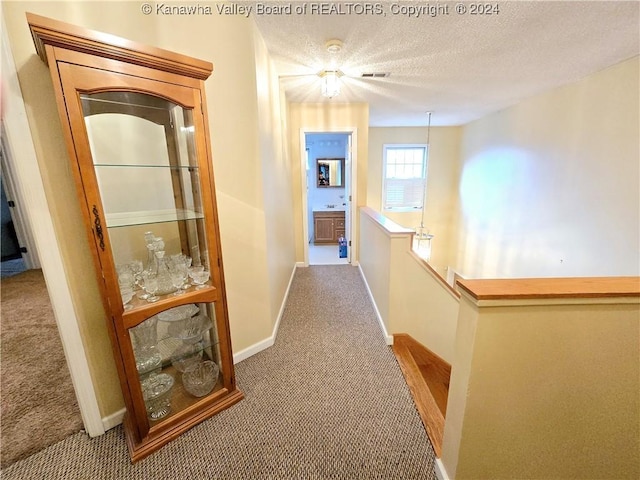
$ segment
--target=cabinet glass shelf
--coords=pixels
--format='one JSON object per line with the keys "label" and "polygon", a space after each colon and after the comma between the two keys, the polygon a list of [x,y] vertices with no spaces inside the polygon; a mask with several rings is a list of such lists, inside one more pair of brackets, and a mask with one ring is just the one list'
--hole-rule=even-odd
{"label": "cabinet glass shelf", "polygon": [[123,167],[111,165],[96,167],[95,171],[102,197],[102,203],[108,227],[131,225],[203,218],[200,188],[200,176],[198,170],[191,167],[177,166],[149,166],[139,165]]}
{"label": "cabinet glass shelf", "polygon": [[161,169],[165,169],[186,170],[190,172],[198,172],[198,166],[182,165],[151,164],[138,164],[130,163],[126,164],[100,163],[94,163],[95,168],[121,168],[124,170],[132,168],[140,168]]}
{"label": "cabinet glass shelf", "polygon": [[[174,356],[184,357],[190,354],[200,354],[209,349],[218,347],[218,341],[204,340],[195,344],[184,343],[181,339],[169,336],[165,336],[158,339],[158,349],[162,357],[162,367],[165,368],[170,367]],[[193,346],[193,350],[182,352],[176,352],[183,347],[190,347]]]}
{"label": "cabinet glass shelf", "polygon": [[114,228],[172,222],[191,220],[205,219],[203,213],[191,210],[171,209],[166,210],[144,211],[130,212],[110,213],[106,214],[106,218],[107,228]]}
{"label": "cabinet glass shelf", "polygon": [[155,302],[150,303],[138,296],[144,293],[142,289],[136,288],[133,297],[126,305],[127,307],[123,313],[124,326],[134,326],[139,323],[141,319],[146,318],[164,310],[169,305],[174,304],[176,298],[184,302],[216,302],[219,298],[219,292],[217,288],[211,285],[210,282],[205,283],[203,289],[197,290],[192,286],[187,289],[184,294],[174,298],[173,294],[159,295],[159,300]]}

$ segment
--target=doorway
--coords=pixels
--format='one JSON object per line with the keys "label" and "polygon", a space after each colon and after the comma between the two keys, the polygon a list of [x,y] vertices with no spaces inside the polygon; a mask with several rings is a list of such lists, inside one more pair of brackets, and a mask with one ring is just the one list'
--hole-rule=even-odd
{"label": "doorway", "polygon": [[37,256],[26,248],[30,234],[22,221],[23,217],[22,209],[15,193],[14,181],[8,168],[8,163],[5,159],[4,138],[0,145],[0,163],[2,167],[0,177],[1,194],[0,199],[1,218],[0,235],[1,256],[0,261],[0,278],[4,278],[21,273],[30,268],[35,268],[39,267]]}
{"label": "doorway", "polygon": [[22,258],[19,241],[17,235],[14,221],[11,215],[11,208],[13,201],[8,200],[5,190],[3,180],[0,176],[1,195],[0,200],[1,215],[0,238],[1,253],[0,270],[0,277],[4,277],[11,276],[26,270],[26,267]]}
{"label": "doorway", "polygon": [[351,263],[352,253],[351,236],[352,228],[352,147],[351,149],[353,131],[339,131],[335,132],[303,132],[303,164],[304,185],[303,192],[305,265],[335,265]]}

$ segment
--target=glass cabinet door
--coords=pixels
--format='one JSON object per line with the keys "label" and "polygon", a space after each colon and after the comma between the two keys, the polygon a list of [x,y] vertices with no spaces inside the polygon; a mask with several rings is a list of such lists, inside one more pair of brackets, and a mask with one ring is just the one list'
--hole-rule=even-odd
{"label": "glass cabinet door", "polygon": [[[161,295],[177,292],[186,282],[174,285],[170,276],[174,268],[187,261],[187,267],[198,266],[209,267],[198,165],[194,140],[193,112],[166,100],[146,94],[127,92],[107,92],[81,95],[82,109],[93,162],[114,262],[119,276],[121,288],[127,284],[128,274],[155,273],[160,286],[157,292]],[[144,285],[138,277],[138,284]]]}
{"label": "glass cabinet door", "polygon": [[[162,299],[182,302],[188,293],[208,288],[210,275],[204,212],[194,134],[193,111],[162,98],[143,93],[111,91],[80,94],[80,101],[106,228],[124,311],[141,309]],[[165,309],[128,329],[142,396],[150,426],[188,407],[199,399],[221,389],[223,385],[219,380],[221,364],[213,303],[200,302],[183,304]]]}
{"label": "glass cabinet door", "polygon": [[[211,179],[207,163],[202,161],[203,143],[198,143],[196,130],[203,127],[202,114],[198,109],[198,92],[191,88],[172,86],[164,96],[145,93],[151,88],[164,88],[163,83],[75,66],[66,66],[62,69],[63,86],[74,100],[67,105],[78,117],[76,128],[86,135],[84,143],[86,154],[78,157],[88,207],[91,211],[96,248],[112,312],[119,313],[115,327],[130,391],[128,410],[133,411],[140,437],[168,428],[197,402],[211,403],[232,389],[232,368],[227,335],[225,348],[220,347],[219,328],[226,328],[226,307],[221,303],[218,251],[212,217],[212,188],[206,188]],[[182,101],[170,100],[170,93]],[[138,88],[122,89],[122,84]]]}
{"label": "glass cabinet door", "polygon": [[212,303],[190,303],[171,308],[151,317],[129,330],[136,361],[140,384],[147,416],[152,428],[158,421],[168,418],[194,404],[201,398],[216,393],[224,387],[220,375],[221,361],[219,340],[212,322],[216,312]]}

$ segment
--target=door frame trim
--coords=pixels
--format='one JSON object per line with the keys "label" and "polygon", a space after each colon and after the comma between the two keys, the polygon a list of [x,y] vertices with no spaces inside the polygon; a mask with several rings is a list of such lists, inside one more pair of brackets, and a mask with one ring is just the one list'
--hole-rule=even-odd
{"label": "door frame trim", "polygon": [[345,195],[350,195],[352,200],[348,202],[349,208],[349,217],[350,229],[345,228],[346,231],[350,231],[351,238],[347,239],[351,241],[348,258],[351,265],[357,265],[357,243],[354,238],[357,238],[357,222],[355,221],[357,212],[357,127],[334,127],[322,129],[314,128],[300,128],[300,147],[301,187],[302,197],[301,201],[302,209],[303,258],[304,267],[309,267],[309,226],[308,203],[307,168],[306,161],[306,134],[343,134],[351,136],[351,158],[350,179],[348,187],[345,191]]}

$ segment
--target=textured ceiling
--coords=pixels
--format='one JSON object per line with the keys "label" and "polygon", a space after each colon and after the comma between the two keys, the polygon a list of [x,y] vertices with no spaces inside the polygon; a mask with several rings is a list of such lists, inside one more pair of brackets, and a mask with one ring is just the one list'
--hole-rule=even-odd
{"label": "textured ceiling", "polygon": [[[590,74],[640,54],[640,1],[509,1],[489,2],[500,10],[490,15],[470,15],[471,2],[380,2],[382,12],[378,14],[335,14],[348,11],[347,4],[365,6],[375,3],[326,2],[333,13],[309,13],[313,2],[279,2],[293,5],[292,14],[253,14],[259,29],[274,60],[288,98],[293,102],[368,102],[370,107],[370,126],[399,126],[426,125],[427,111],[433,111],[432,125],[460,125],[506,107],[545,90],[581,79]],[[318,71],[335,66],[343,71],[341,94],[331,100],[321,96]],[[403,7],[424,5],[439,6],[439,15],[414,17],[393,13],[392,3]],[[325,48],[326,41],[335,38],[341,39],[345,45],[339,54],[329,54]],[[389,78],[364,79],[361,73],[390,72]],[[306,4],[308,14],[295,15],[295,7]],[[458,3],[465,3],[467,14],[457,14],[455,8]],[[442,13],[446,5],[449,13]]]}

